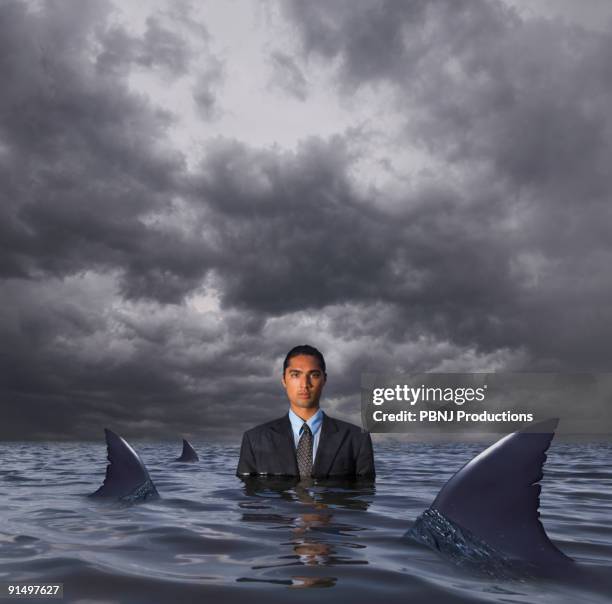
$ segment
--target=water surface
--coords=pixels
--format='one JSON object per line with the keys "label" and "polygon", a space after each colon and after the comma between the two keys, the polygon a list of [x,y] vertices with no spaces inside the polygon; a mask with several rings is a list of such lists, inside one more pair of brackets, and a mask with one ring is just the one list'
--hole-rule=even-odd
{"label": "water surface", "polygon": [[0,443],[0,581],[64,582],[64,602],[188,602],[220,597],[227,602],[500,602],[610,602],[612,591],[612,444],[552,444],[545,468],[540,510],[543,523],[551,539],[587,572],[581,580],[504,580],[471,573],[440,558],[435,552],[401,537],[414,519],[432,502],[437,492],[454,471],[485,447],[472,444],[380,444],[375,447],[377,474],[376,484],[306,483],[271,481],[242,481],[234,476],[239,447],[193,442],[201,458],[198,464],[171,463],[180,453],[180,443],[135,443],[162,497],[158,500],[131,505],[84,497],[101,485],[107,463],[104,443]]}

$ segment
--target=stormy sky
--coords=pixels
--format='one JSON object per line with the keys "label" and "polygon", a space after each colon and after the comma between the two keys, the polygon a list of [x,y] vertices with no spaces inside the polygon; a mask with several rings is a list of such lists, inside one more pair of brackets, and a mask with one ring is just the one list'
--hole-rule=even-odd
{"label": "stormy sky", "polygon": [[606,2],[428,0],[188,1],[0,1],[0,439],[101,439],[106,425],[129,437],[236,440],[243,429],[281,415],[287,407],[280,381],[282,357],[295,344],[310,343],[326,354],[329,378],[322,406],[334,416],[360,422],[360,374],[447,371],[608,371],[612,338],[612,6]]}

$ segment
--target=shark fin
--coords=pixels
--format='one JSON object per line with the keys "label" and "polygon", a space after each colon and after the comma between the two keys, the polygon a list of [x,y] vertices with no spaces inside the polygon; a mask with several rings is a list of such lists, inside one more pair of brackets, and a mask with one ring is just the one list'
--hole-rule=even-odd
{"label": "shark fin", "polygon": [[539,519],[539,497],[541,488],[538,482],[543,478],[543,465],[546,459],[545,453],[551,443],[558,420],[552,419],[530,425],[499,440],[462,467],[443,487],[430,507],[471,532],[491,546],[513,558],[524,560],[538,564],[571,560],[550,541]]}
{"label": "shark fin", "polygon": [[187,462],[196,462],[200,460],[196,452],[191,445],[186,439],[183,439],[183,448],[181,456],[174,461]]}
{"label": "shark fin", "polygon": [[90,496],[99,497],[114,497],[119,499],[132,501],[140,499],[145,499],[158,496],[157,491],[142,460],[132,447],[124,439],[108,429],[105,429],[105,433],[109,463],[106,469],[106,475],[102,486]]}

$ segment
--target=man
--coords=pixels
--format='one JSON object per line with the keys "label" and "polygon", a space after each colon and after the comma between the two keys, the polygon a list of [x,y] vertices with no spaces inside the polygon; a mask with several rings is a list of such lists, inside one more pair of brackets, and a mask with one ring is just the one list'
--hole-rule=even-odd
{"label": "man", "polygon": [[374,477],[375,473],[371,435],[355,425],[329,417],[319,407],[319,401],[327,378],[325,362],[322,354],[314,347],[303,345],[294,348],[288,353],[284,361],[282,383],[286,391],[290,406],[289,412],[280,418],[258,426],[244,433],[237,472],[237,476],[260,475],[278,475],[321,478],[332,477]]}

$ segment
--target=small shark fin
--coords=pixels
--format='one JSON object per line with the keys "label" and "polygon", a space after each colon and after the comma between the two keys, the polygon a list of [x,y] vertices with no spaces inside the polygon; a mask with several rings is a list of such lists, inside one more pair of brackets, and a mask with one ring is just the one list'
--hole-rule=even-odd
{"label": "small shark fin", "polygon": [[196,462],[200,460],[196,452],[191,445],[186,439],[183,439],[183,448],[182,453],[180,457],[176,459],[176,461],[187,462]]}

